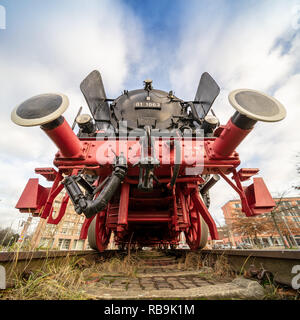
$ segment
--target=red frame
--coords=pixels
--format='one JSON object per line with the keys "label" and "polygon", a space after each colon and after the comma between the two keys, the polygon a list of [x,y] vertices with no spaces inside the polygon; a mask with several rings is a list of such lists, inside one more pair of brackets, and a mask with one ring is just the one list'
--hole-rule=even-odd
{"label": "red frame", "polygon": [[[54,220],[51,214],[54,199],[63,189],[62,179],[64,175],[76,175],[80,171],[87,173],[93,173],[100,177],[98,181],[102,180],[111,173],[115,155],[120,155],[123,151],[127,156],[128,172],[121,188],[119,204],[117,208],[108,206],[107,213],[106,226],[115,232],[117,239],[121,239],[128,229],[129,223],[167,223],[172,237],[168,239],[169,243],[177,243],[180,232],[189,230],[191,223],[184,199],[190,196],[196,208],[202,216],[208,226],[212,239],[218,239],[218,232],[214,221],[199,194],[199,186],[205,182],[200,175],[185,176],[185,168],[197,168],[202,170],[201,174],[219,174],[240,196],[243,210],[248,217],[272,210],[275,204],[262,179],[254,180],[254,184],[244,189],[241,182],[247,180],[253,175],[257,173],[259,169],[243,169],[237,172],[236,168],[241,163],[238,154],[234,151],[225,155],[219,155],[223,148],[221,138],[205,138],[202,142],[203,164],[190,164],[191,151],[194,156],[196,152],[193,143],[197,140],[191,137],[192,148],[188,149],[178,137],[172,138],[180,141],[182,150],[180,172],[172,191],[172,197],[165,201],[172,201],[173,205],[172,213],[163,211],[133,213],[128,210],[129,203],[139,200],[130,199],[130,187],[138,184],[139,168],[135,165],[141,157],[141,145],[137,139],[129,139],[125,138],[105,138],[101,140],[85,139],[78,139],[74,145],[68,143],[63,153],[58,151],[54,160],[54,165],[58,168],[58,172],[51,168],[37,169],[36,171],[44,176],[49,180],[53,181],[53,187],[48,191],[48,195],[45,199],[45,192],[38,194],[35,188],[26,187],[17,206],[23,213],[26,208],[19,205],[25,198],[34,197],[39,206],[35,208],[35,213],[52,224],[58,224],[65,212],[69,198],[65,196],[62,202],[58,217]],[[157,138],[153,145],[161,165],[155,169],[155,173],[161,183],[170,183],[175,159],[174,148],[170,150],[170,164],[162,164],[165,145],[164,138]],[[88,228],[93,218],[85,220],[79,238],[86,239]],[[232,149],[246,135],[243,131],[240,138],[236,138],[232,145],[227,141],[223,141],[224,145]],[[59,139],[56,131],[54,135],[56,143]],[[109,215],[113,210],[117,210],[117,215]],[[181,206],[180,211],[177,205],[180,198]],[[232,174],[233,182],[226,176]],[[51,137],[54,133],[46,133]],[[144,198],[145,202],[150,200]],[[63,156],[67,153],[68,157]]]}

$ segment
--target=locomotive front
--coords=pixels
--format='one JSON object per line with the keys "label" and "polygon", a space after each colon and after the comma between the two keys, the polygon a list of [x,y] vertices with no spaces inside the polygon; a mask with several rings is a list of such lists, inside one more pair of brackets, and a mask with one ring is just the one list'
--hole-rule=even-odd
{"label": "locomotive front", "polygon": [[[285,109],[277,100],[257,91],[245,89],[233,91],[228,99],[236,111],[225,127],[220,125],[211,107],[220,90],[218,86],[207,72],[201,77],[195,99],[191,101],[183,101],[170,92],[154,89],[151,80],[146,80],[142,89],[126,91],[116,99],[107,99],[100,73],[94,70],[80,85],[92,115],[80,115],[75,119],[80,131],[75,134],[62,115],[68,106],[68,98],[61,94],[46,94],[34,97],[22,103],[12,113],[12,120],[20,126],[40,126],[59,149],[55,156],[54,165],[58,168],[38,168],[34,171],[53,183],[51,188],[42,188],[37,178],[29,180],[16,206],[22,212],[29,212],[44,219],[51,224],[58,224],[64,215],[69,199],[73,203],[76,213],[85,215],[85,221],[81,229],[80,239],[88,238],[91,248],[101,251],[105,250],[113,232],[116,245],[123,247],[132,244],[143,246],[177,246],[182,232],[191,250],[205,247],[209,232],[212,239],[218,239],[217,227],[209,212],[209,190],[222,177],[240,196],[243,210],[248,217],[271,211],[275,204],[262,178],[254,178],[252,184],[244,189],[242,182],[251,178],[259,169],[236,169],[241,162],[235,149],[252,129],[256,121],[279,121],[285,117]],[[62,189],[66,190],[58,215],[53,217],[53,202]],[[232,181],[228,176],[232,173]]]}

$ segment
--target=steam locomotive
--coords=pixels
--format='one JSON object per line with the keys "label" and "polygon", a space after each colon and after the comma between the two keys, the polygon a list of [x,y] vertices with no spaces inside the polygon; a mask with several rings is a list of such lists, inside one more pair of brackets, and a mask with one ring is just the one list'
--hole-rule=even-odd
{"label": "steam locomotive", "polygon": [[[242,211],[249,217],[272,211],[275,204],[262,178],[253,178],[253,183],[243,188],[242,183],[258,173],[258,169],[236,169],[240,164],[239,154],[234,150],[250,132],[257,121],[273,122],[282,120],[286,115],[285,109],[279,101],[263,93],[248,89],[235,90],[229,94],[229,101],[236,111],[226,125],[221,125],[211,107],[220,91],[219,86],[207,72],[202,74],[194,101],[185,101],[176,97],[172,91],[168,92],[155,89],[151,80],[145,80],[143,88],[130,91],[126,90],[116,99],[107,99],[100,73],[95,70],[84,79],[80,87],[92,114],[78,114],[72,128],[62,115],[70,103],[64,94],[44,94],[33,97],[17,106],[12,112],[12,121],[21,126],[39,126],[58,147],[54,160],[55,168],[36,168],[35,172],[53,183],[50,189],[39,184],[39,180],[30,178],[16,206],[19,210],[47,220],[47,224],[58,224],[63,217],[69,200],[73,203],[76,213],[86,215],[79,239],[88,239],[90,247],[99,251],[105,250],[113,233],[116,244],[123,247],[133,244],[140,246],[177,246],[182,232],[190,249],[195,250],[205,247],[209,232],[211,239],[219,239],[216,225],[208,210],[210,202],[209,191],[221,177],[237,192],[241,199]],[[64,188],[66,192],[57,215],[53,215],[53,201]],[[77,135],[73,130],[76,123],[79,128]]]}

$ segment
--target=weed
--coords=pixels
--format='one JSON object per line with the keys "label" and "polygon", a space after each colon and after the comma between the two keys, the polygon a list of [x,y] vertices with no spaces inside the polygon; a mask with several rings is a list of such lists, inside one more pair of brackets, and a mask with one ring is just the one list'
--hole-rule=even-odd
{"label": "weed", "polygon": [[80,288],[84,281],[80,269],[74,267],[74,262],[67,258],[64,262],[59,264],[54,261],[47,261],[41,269],[31,272],[24,278],[24,273],[13,273],[14,288],[10,289],[4,290],[0,293],[0,299],[19,300],[77,300],[88,299],[88,297]]}
{"label": "weed", "polygon": [[224,278],[225,277],[232,277],[234,274],[234,272],[232,268],[228,262],[228,258],[226,256],[222,255],[220,255],[216,260],[213,267],[214,273],[215,274],[220,277]]}

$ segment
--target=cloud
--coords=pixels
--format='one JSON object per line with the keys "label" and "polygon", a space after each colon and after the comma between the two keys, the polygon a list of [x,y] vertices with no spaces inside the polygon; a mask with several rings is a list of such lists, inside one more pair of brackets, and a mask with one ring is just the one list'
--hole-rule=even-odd
{"label": "cloud", "polygon": [[[89,112],[84,99],[79,89],[80,83],[87,74],[96,68],[101,71],[108,97],[119,96],[123,88],[132,64],[139,62],[142,56],[142,25],[132,12],[120,1],[66,1],[62,2],[52,2],[45,5],[35,1],[29,1],[25,4],[16,1],[8,6],[10,21],[8,28],[0,36],[2,41],[0,55],[0,84],[1,88],[0,103],[0,124],[1,128],[0,145],[0,164],[1,168],[0,195],[2,200],[0,204],[0,226],[9,226],[11,221],[21,216],[14,207],[29,177],[34,177],[34,167],[50,167],[57,148],[39,128],[26,128],[18,127],[10,121],[10,114],[13,108],[24,100],[41,93],[52,92],[61,92],[66,94],[70,101],[70,106],[64,115],[71,125],[79,107],[84,106],[84,112]],[[46,180],[42,178],[43,184]]]}
{"label": "cloud", "polygon": [[[180,20],[174,16],[179,36],[170,32],[169,36],[160,32],[145,34],[143,17],[138,15],[121,1],[89,1],[71,0],[49,2],[45,5],[38,1],[21,2],[12,0],[9,12],[10,23],[0,36],[1,43],[0,60],[0,84],[2,92],[0,96],[0,123],[2,131],[0,138],[0,164],[3,172],[0,183],[0,197],[6,201],[0,202],[0,225],[7,225],[21,215],[13,208],[25,185],[28,178],[33,176],[34,168],[51,165],[56,148],[39,128],[21,128],[11,123],[10,113],[14,106],[34,95],[45,92],[62,92],[68,95],[71,104],[64,116],[71,124],[79,107],[84,105],[84,112],[89,112],[78,85],[93,68],[101,71],[108,97],[117,97],[128,84],[136,86],[136,82],[155,75],[161,76],[163,80],[157,79],[154,85],[165,90],[169,82],[178,97],[189,100],[193,99],[202,72],[208,71],[220,85],[222,90],[214,105],[214,110],[224,124],[234,112],[227,99],[228,93],[234,89],[244,87],[264,91],[276,97],[286,106],[288,114],[286,120],[275,124],[259,123],[238,149],[244,167],[261,167],[261,173],[271,191],[278,192],[289,187],[295,176],[295,155],[299,148],[299,134],[297,130],[299,115],[299,89],[300,81],[299,32],[292,27],[292,8],[297,1],[248,1],[243,2],[231,1],[189,1],[189,5],[180,6]],[[219,222],[223,222],[221,207],[226,201],[236,196],[235,192],[221,180],[211,192],[211,212]]]}
{"label": "cloud", "polygon": [[[284,104],[287,110],[287,116],[285,120],[277,124],[263,123],[258,123],[238,149],[242,162],[242,166],[249,167],[258,167],[270,190],[274,193],[289,189],[295,180],[296,170],[296,154],[299,149],[300,134],[297,129],[299,118],[299,96],[300,78],[298,73],[300,64],[300,33],[292,27],[292,9],[296,2],[272,1],[250,1],[241,3],[217,2],[194,2],[183,14],[184,25],[181,30],[182,37],[175,62],[170,75],[171,82],[177,93],[189,100],[194,98],[201,72],[208,71],[221,86],[221,92],[214,105],[213,109],[224,125],[235,110],[228,103],[227,96],[230,91],[239,88],[249,88],[259,90],[275,96]],[[224,182],[220,182],[211,192],[211,211],[214,217],[224,222],[221,206],[227,201],[234,197],[234,192],[226,187]],[[201,10],[205,12],[201,19],[197,17]]]}

